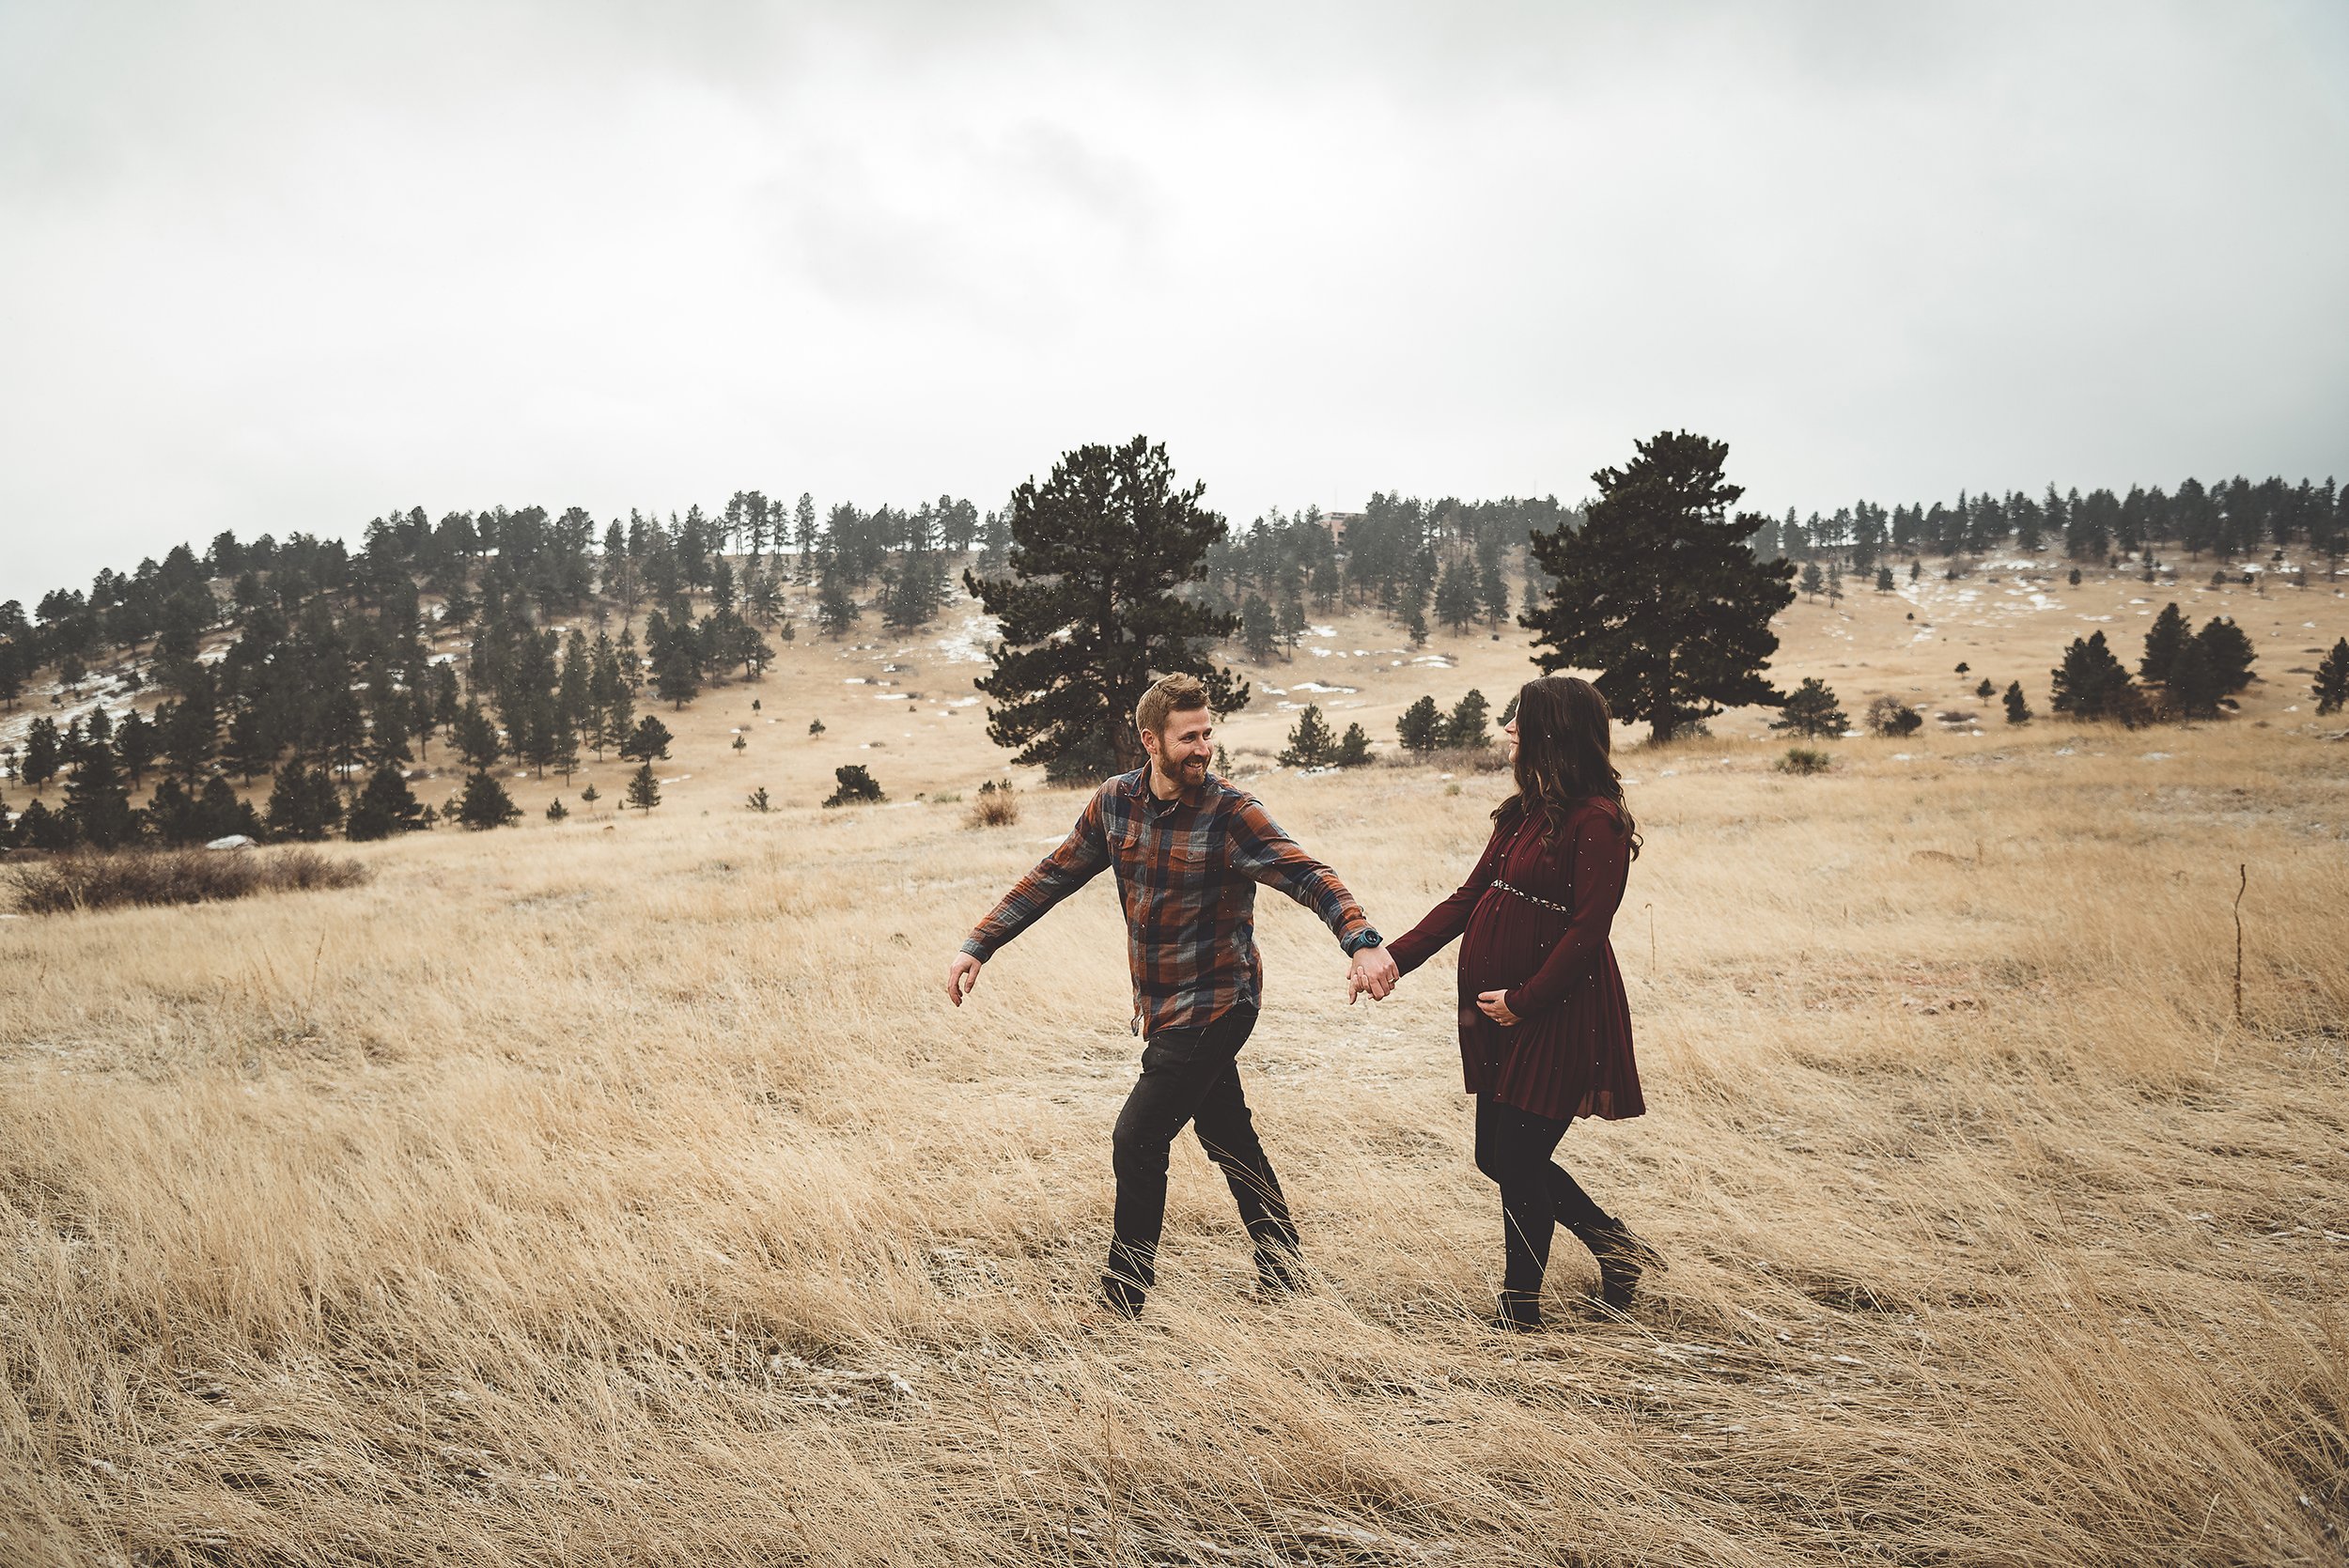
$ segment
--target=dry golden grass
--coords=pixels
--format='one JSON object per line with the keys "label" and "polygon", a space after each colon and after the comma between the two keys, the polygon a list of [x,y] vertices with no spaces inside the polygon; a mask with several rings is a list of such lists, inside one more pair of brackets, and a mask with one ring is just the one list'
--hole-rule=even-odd
{"label": "dry golden grass", "polygon": [[[1653,1111],[1570,1132],[1562,1156],[1674,1263],[1629,1323],[1577,1317],[1588,1260],[1561,1245],[1548,1335],[1519,1342],[1479,1326],[1498,1262],[1497,1204],[1470,1166],[1443,960],[1379,1006],[1346,1007],[1335,949],[1301,910],[1264,908],[1270,1007],[1242,1063],[1322,1282],[1307,1299],[1258,1305],[1229,1199],[1192,1143],[1177,1151],[1163,1285],[1141,1326],[1102,1326],[1084,1309],[1109,1217],[1108,1128],[1133,1070],[1115,910],[1097,885],[997,959],[960,1013],[938,993],[952,944],[1077,804],[1038,791],[1018,828],[973,831],[958,805],[640,816],[350,848],[374,874],[353,890],[0,923],[1,1559],[13,1562],[2059,1562],[2339,1560],[2348,1450],[2348,888],[2338,745],[2248,726],[2147,737],[2046,725],[2030,736],[1845,743],[1828,777],[1772,772],[1781,743],[1724,739],[1632,757],[1648,845],[1618,928]],[[1260,782],[1268,804],[1396,929],[1448,888],[1477,846],[1499,779],[1387,768]],[[2246,1026],[2231,1019],[2236,863],[2248,862]]]}

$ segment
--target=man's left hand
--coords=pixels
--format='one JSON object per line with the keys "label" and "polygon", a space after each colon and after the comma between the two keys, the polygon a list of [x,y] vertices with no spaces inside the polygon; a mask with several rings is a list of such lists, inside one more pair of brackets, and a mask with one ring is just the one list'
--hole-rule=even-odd
{"label": "man's left hand", "polygon": [[1383,946],[1361,949],[1353,955],[1348,977],[1349,1005],[1361,993],[1367,992],[1377,1001],[1384,1001],[1399,981],[1399,969]]}
{"label": "man's left hand", "polygon": [[1485,1015],[1504,1026],[1515,1026],[1519,1020],[1507,1005],[1505,988],[1478,993],[1477,1005]]}

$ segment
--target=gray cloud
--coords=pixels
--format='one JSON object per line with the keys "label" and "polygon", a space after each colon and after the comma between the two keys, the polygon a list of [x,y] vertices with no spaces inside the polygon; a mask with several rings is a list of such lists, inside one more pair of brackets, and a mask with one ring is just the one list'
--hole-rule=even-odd
{"label": "gray cloud", "polygon": [[1588,473],[1664,425],[1721,436],[1755,505],[1811,506],[1999,487],[2342,468],[2349,371],[2344,13],[2326,6],[1339,5],[1301,7],[491,4],[389,7],[0,6],[0,597],[23,597],[215,531],[348,530],[392,505],[679,506],[744,486],[868,501],[959,491],[989,505],[1071,443],[1148,431],[1234,516],[1384,489],[1580,495]]}

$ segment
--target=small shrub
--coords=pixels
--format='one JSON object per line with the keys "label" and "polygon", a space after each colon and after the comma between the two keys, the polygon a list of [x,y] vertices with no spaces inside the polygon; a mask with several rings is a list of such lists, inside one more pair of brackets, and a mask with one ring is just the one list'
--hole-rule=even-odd
{"label": "small shrub", "polygon": [[1008,780],[983,782],[967,815],[967,825],[973,829],[1014,825],[1019,820],[1020,801],[1017,792]]}
{"label": "small shrub", "polygon": [[258,893],[352,887],[367,879],[366,868],[354,862],[329,859],[316,851],[297,848],[269,854],[186,849],[70,854],[11,869],[20,911],[33,915],[119,907],[178,905],[239,898]]}
{"label": "small shrub", "polygon": [[550,800],[545,815],[548,821],[558,824],[568,817],[569,813],[558,797]]}
{"label": "small shrub", "polygon": [[880,786],[863,765],[846,765],[835,768],[835,791],[821,803],[828,808],[855,804],[879,802],[886,799]]}
{"label": "small shrub", "polygon": [[771,810],[771,803],[768,792],[763,785],[755,789],[746,800],[746,808],[764,815]]}
{"label": "small shrub", "polygon": [[1778,771],[1797,775],[1813,775],[1828,771],[1832,765],[1831,754],[1825,750],[1793,745],[1779,760],[1775,766]]}
{"label": "small shrub", "polygon": [[1916,732],[1923,722],[1921,715],[1896,697],[1886,695],[1872,700],[1866,715],[1868,727],[1878,736],[1893,738],[1904,737]]}

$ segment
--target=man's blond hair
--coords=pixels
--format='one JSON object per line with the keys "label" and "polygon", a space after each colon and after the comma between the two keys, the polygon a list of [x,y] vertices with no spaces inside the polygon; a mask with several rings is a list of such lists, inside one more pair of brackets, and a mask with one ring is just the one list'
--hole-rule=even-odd
{"label": "man's blond hair", "polygon": [[1149,687],[1140,699],[1134,711],[1134,719],[1139,730],[1162,737],[1169,716],[1174,712],[1206,708],[1209,705],[1207,690],[1196,676],[1186,673],[1176,673],[1163,676]]}

